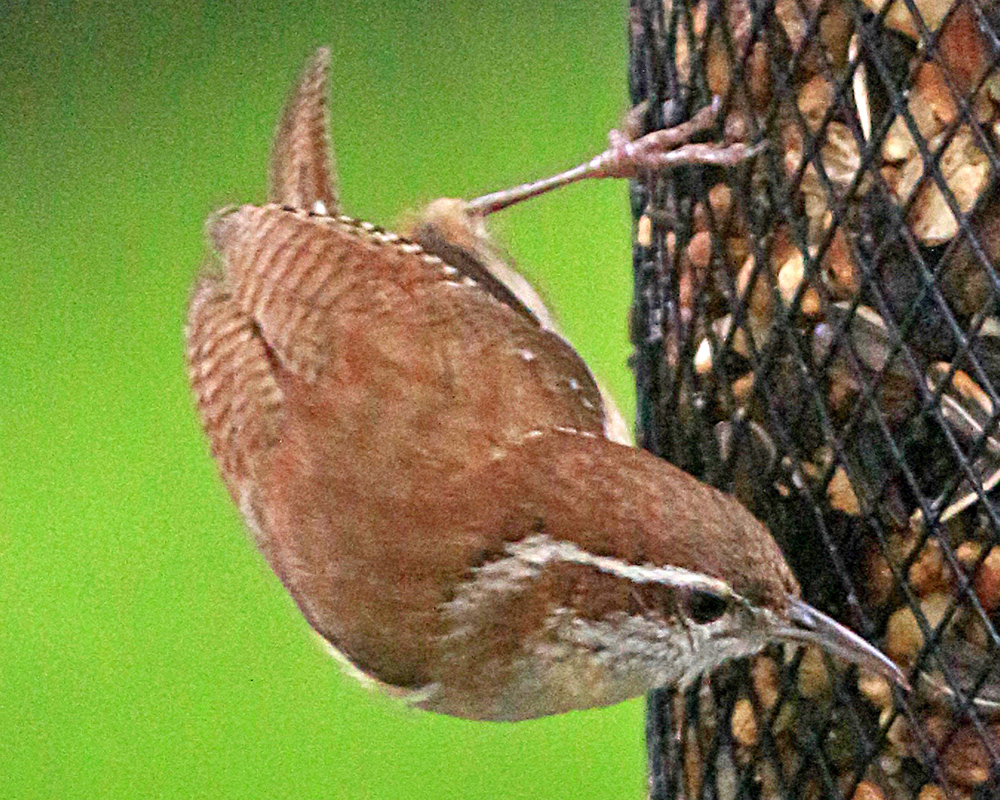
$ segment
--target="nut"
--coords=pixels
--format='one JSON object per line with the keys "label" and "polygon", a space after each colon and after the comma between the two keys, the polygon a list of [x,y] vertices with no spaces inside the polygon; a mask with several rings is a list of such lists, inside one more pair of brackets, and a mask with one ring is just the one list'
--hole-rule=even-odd
{"label": "nut", "polygon": [[923,62],[919,67],[914,82],[913,91],[919,102],[927,103],[935,117],[946,125],[951,123],[957,115],[957,109],[952,94],[947,85],[940,67],[932,62]]}
{"label": "nut", "polygon": [[[864,4],[873,11],[878,12],[888,5],[889,7],[884,20],[884,24],[916,40],[919,39],[919,29],[916,21],[909,11],[906,3],[894,2],[890,0],[863,0]],[[928,29],[932,32],[938,28],[953,5],[953,0],[914,0],[914,4]]]}
{"label": "nut", "polygon": [[828,694],[831,686],[830,676],[820,648],[810,646],[806,648],[799,667],[798,676],[798,688],[801,696],[811,699],[816,699]]}
{"label": "nut", "polygon": [[687,245],[686,252],[691,265],[700,272],[707,268],[711,259],[712,249],[711,234],[706,230],[697,232],[693,235]]}
{"label": "nut", "polygon": [[[967,788],[972,788],[987,781],[990,776],[991,760],[989,752],[980,735],[975,729],[968,725],[958,730],[947,745],[941,760],[946,776],[956,783]],[[995,729],[987,728],[987,735],[993,748],[1000,746]]]}
{"label": "nut", "polygon": [[858,689],[877,709],[888,709],[892,703],[892,690],[888,681],[883,677],[866,671],[859,674],[858,681]]}
{"label": "nut", "polygon": [[709,190],[708,197],[713,214],[718,221],[723,221],[729,213],[732,202],[732,191],[729,186],[720,183],[714,186]]}
{"label": "nut", "polygon": [[855,269],[843,228],[839,227],[834,233],[827,250],[822,258],[822,267],[825,280],[831,291],[838,299],[849,298],[855,295],[860,289],[860,281]]}
{"label": "nut", "polygon": [[[898,663],[911,664],[923,646],[924,638],[913,610],[908,606],[904,606],[893,613],[888,621],[885,652]],[[933,629],[940,623],[951,601],[949,596],[943,593],[935,593],[926,597],[921,604],[921,610],[929,626]]]}
{"label": "nut", "polygon": [[[785,304],[790,306],[804,279],[804,257],[801,251],[796,250],[782,263],[778,271],[777,283],[782,300]],[[820,310],[820,301],[816,290],[808,285],[802,292],[800,300],[800,312],[806,316],[817,316]]]}
{"label": "nut", "polygon": [[884,800],[885,795],[881,789],[875,784],[869,781],[863,781],[859,783],[852,796],[852,800]]}
{"label": "nut", "polygon": [[881,606],[888,601],[895,586],[895,579],[888,560],[884,554],[877,548],[873,546],[868,551],[866,562],[867,591],[870,602],[877,606]]}
{"label": "nut", "polygon": [[[827,488],[827,496],[831,507],[857,517],[860,512],[859,502],[845,470],[842,466],[837,466]],[[890,589],[891,587],[891,572],[890,574]]]}
{"label": "nut", "polygon": [[988,613],[992,613],[1000,603],[1000,548],[993,547],[989,552],[977,571],[974,578],[974,588],[980,603]]}
{"label": "nut", "polygon": [[975,13],[968,2],[956,2],[954,11],[949,15],[940,32],[935,50],[960,95],[968,95],[989,67],[990,61],[990,49]]}
{"label": "nut", "polygon": [[732,384],[732,388],[734,399],[738,406],[745,407],[749,401],[753,386],[755,377],[752,372],[735,379]]}
{"label": "nut", "polygon": [[817,75],[807,82],[800,91],[798,97],[798,107],[808,126],[815,132],[819,127],[834,98],[834,87],[823,75]]}
{"label": "nut", "polygon": [[909,572],[909,583],[919,596],[923,597],[934,591],[940,591],[948,588],[948,582],[940,546],[937,540],[930,539],[926,542],[918,557],[911,566]]}
{"label": "nut", "polygon": [[[917,152],[916,144],[905,117],[900,115],[894,119],[886,136],[882,150],[883,159],[890,162],[906,161]],[[921,138],[928,142],[942,131],[942,123],[932,112],[930,104],[916,101],[915,97],[911,96],[907,108]]]}
{"label": "nut", "polygon": [[766,709],[771,709],[777,701],[780,684],[780,669],[772,658],[765,656],[759,656],[753,660],[751,671],[753,684],[756,695],[762,706]]}
{"label": "nut", "polygon": [[958,545],[955,551],[956,558],[967,570],[971,569],[979,558],[982,550],[982,545],[977,542],[967,540]]}
{"label": "nut", "polygon": [[756,275],[752,275],[756,260],[752,255],[746,258],[737,275],[737,291],[740,297],[744,297],[751,314],[763,320],[770,320],[772,316],[772,309],[771,292],[766,271],[762,268]]}
{"label": "nut", "polygon": [[[955,236],[959,228],[958,222],[936,182],[930,176],[924,177],[925,165],[919,153],[913,153],[902,171],[896,193],[900,203],[905,204],[915,192],[907,218],[913,232],[925,245],[942,245]],[[990,168],[987,155],[977,146],[969,126],[961,126],[941,154],[939,166],[947,187],[962,213],[966,213],[971,210],[987,186]],[[943,143],[943,134],[934,138],[929,144],[930,153],[938,152]]]}
{"label": "nut", "polygon": [[644,214],[639,219],[637,225],[636,239],[638,244],[644,247],[649,247],[652,242],[652,222],[650,217]]}
{"label": "nut", "polygon": [[850,12],[841,4],[834,5],[828,3],[826,7],[826,13],[820,18],[819,27],[820,36],[823,42],[823,48],[832,65],[835,70],[842,69],[847,59],[847,53],[853,25]]}
{"label": "nut", "polygon": [[757,725],[752,705],[747,698],[740,698],[734,707],[731,719],[731,731],[734,738],[737,742],[745,747],[751,747],[756,743],[758,735]]}
{"label": "nut", "polygon": [[755,108],[765,108],[770,101],[773,82],[771,75],[767,48],[763,42],[759,41],[754,44],[751,52],[745,63],[746,74],[744,80],[749,92],[751,100]]}

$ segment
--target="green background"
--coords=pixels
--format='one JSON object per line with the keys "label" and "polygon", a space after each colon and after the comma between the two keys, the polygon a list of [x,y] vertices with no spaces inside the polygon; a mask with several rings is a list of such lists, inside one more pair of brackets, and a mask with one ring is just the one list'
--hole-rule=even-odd
{"label": "green background", "polygon": [[[334,50],[331,108],[345,211],[390,227],[400,214],[438,196],[469,197],[574,164],[596,151],[625,108],[625,2],[518,1],[278,3],[168,3],[135,8],[111,2],[8,3],[0,10],[0,180],[5,194],[0,232],[0,730],[0,798],[184,797],[351,798],[635,798],[644,795],[642,702],[513,725],[473,723],[407,710],[352,683],[324,653],[250,542],[216,474],[195,419],[184,375],[181,330],[191,280],[207,254],[202,223],[221,204],[263,200],[269,140],[284,96],[313,48],[326,43]],[[498,215],[493,229],[550,300],[571,339],[632,415],[625,316],[631,288],[626,186],[607,182],[576,186]]]}

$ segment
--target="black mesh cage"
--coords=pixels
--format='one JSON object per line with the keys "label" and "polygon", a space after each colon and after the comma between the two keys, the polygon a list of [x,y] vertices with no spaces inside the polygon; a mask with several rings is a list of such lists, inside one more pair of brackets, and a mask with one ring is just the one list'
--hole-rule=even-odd
{"label": "black mesh cage", "polygon": [[630,88],[650,130],[676,124],[718,97],[722,105],[710,139],[768,144],[761,153],[734,168],[686,168],[633,184],[635,299],[633,322],[640,444],[736,496],[771,529],[800,580],[805,599],[877,644],[907,672],[914,689],[908,694],[815,650],[769,650],[748,662],[733,663],[682,695],[663,691],[649,696],[648,731],[651,798],[979,798],[1000,796],[1000,504],[995,503],[1000,476],[1000,6],[995,0],[632,0]]}

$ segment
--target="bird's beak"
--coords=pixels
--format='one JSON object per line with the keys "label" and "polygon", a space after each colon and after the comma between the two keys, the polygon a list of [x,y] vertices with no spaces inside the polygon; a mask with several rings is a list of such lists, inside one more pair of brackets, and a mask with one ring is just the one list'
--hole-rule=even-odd
{"label": "bird's beak", "polygon": [[789,596],[787,613],[790,625],[778,629],[777,637],[788,642],[818,645],[835,655],[859,666],[883,676],[909,691],[910,685],[897,665],[874,646],[847,628],[800,599]]}

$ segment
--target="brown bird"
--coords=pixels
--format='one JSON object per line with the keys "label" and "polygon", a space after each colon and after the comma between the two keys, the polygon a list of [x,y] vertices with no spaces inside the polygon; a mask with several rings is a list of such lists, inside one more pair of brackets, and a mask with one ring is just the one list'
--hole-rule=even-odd
{"label": "brown bird", "polygon": [[434,202],[406,238],[340,215],[327,154],[324,85],[329,53],[318,51],[288,102],[274,145],[269,203],[220,212],[209,224],[210,236],[221,257],[222,272],[201,277],[191,302],[186,333],[189,370],[201,419],[227,487],[268,561],[314,629],[357,673],[421,708],[472,719],[519,720],[622,701],[657,687],[681,684],[733,657],[751,654],[773,641],[815,643],[905,685],[900,671],[871,645],[798,599],[799,587],[769,533],[738,502],[623,440],[623,427],[579,356],[554,329],[536,294],[497,256],[482,230],[482,216],[513,201],[584,176],[625,176],[678,163],[736,163],[754,151],[747,147],[680,144],[709,117],[629,143],[615,136],[608,151],[569,174],[470,202]]}

